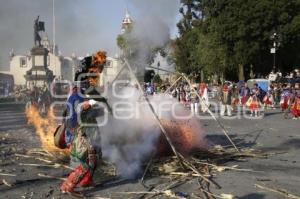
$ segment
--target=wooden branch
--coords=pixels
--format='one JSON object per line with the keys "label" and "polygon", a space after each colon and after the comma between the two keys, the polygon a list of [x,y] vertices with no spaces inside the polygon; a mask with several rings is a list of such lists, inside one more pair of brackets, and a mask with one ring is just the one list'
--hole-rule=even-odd
{"label": "wooden branch", "polygon": [[3,184],[4,184],[9,187],[12,187],[12,184],[8,183],[5,179],[2,180]]}
{"label": "wooden branch", "polygon": [[1,173],[0,172],[0,176],[10,176],[15,177],[16,175],[15,174]]}
{"label": "wooden branch", "polygon": [[47,175],[46,174],[38,173],[38,176],[46,178],[55,179],[56,179],[64,181],[66,178],[59,177]]}
{"label": "wooden branch", "polygon": [[255,187],[268,191],[273,192],[279,194],[288,198],[299,199],[300,199],[300,197],[293,194],[291,194],[284,190],[276,189],[271,188],[267,187],[264,186],[259,184],[255,184]]}
{"label": "wooden branch", "polygon": [[72,170],[74,169],[70,167],[68,167],[68,166],[55,163],[54,165],[40,164],[31,164],[23,163],[19,163],[19,165],[23,166],[27,166],[42,167],[48,167],[57,168],[61,167],[66,168]]}

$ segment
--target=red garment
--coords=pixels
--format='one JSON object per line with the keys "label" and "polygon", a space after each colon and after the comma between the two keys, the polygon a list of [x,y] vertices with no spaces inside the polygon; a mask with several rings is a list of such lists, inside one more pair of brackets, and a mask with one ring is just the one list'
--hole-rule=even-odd
{"label": "red garment", "polygon": [[272,101],[271,101],[269,96],[266,95],[263,100],[263,102],[267,105],[272,105]]}
{"label": "red garment", "polygon": [[259,107],[259,102],[256,96],[252,96],[251,99],[248,100],[251,100],[249,105],[249,109],[252,110],[257,110]]}
{"label": "red garment", "polygon": [[291,112],[294,116],[295,117],[299,117],[300,115],[300,98],[296,98],[291,108]]}
{"label": "red garment", "polygon": [[257,102],[253,102],[251,103],[249,108],[251,109],[249,110],[257,110],[259,107]]}
{"label": "red garment", "polygon": [[202,97],[206,88],[206,84],[205,83],[201,83],[199,86],[199,92],[201,97]]}
{"label": "red garment", "polygon": [[244,105],[245,105],[248,100],[249,97],[247,96],[243,96],[241,99],[241,104]]}
{"label": "red garment", "polygon": [[228,92],[229,90],[228,86],[226,85],[224,85],[223,90],[223,92]]}
{"label": "red garment", "polygon": [[75,187],[79,184],[81,186],[87,186],[91,184],[92,184],[92,174],[91,170],[88,170],[84,169],[82,165],[80,165],[76,167],[65,180],[62,184],[60,188],[61,191],[64,192],[73,192]]}
{"label": "red garment", "polygon": [[237,98],[236,97],[233,101],[234,106],[235,105],[239,104],[239,99]]}
{"label": "red garment", "polygon": [[288,108],[288,104],[289,98],[288,97],[284,97],[281,101],[280,104],[282,109],[284,110]]}

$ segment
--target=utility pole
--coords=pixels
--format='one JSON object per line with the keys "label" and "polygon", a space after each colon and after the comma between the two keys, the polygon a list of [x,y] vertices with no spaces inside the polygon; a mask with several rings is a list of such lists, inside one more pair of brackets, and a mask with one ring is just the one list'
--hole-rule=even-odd
{"label": "utility pole", "polygon": [[279,38],[279,37],[275,31],[272,36],[271,34],[271,40],[273,41],[273,45],[271,49],[270,48],[270,53],[273,54],[273,70],[275,73],[276,67],[276,52],[280,44],[278,40]]}
{"label": "utility pole", "polygon": [[52,9],[53,13],[52,12],[53,16],[53,54],[55,54],[55,41],[56,43],[55,38],[55,0],[53,0],[53,11]]}

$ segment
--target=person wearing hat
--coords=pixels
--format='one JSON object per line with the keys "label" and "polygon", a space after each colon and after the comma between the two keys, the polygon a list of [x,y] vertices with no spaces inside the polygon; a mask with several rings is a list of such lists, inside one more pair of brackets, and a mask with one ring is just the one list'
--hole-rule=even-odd
{"label": "person wearing hat", "polygon": [[[80,95],[82,95],[84,99],[77,107],[78,126],[74,130],[73,135],[74,137],[71,143],[70,149],[71,163],[73,170],[65,180],[60,187],[61,192],[65,193],[68,192],[73,192],[75,187],[80,186],[90,186],[94,184],[92,180],[94,172],[96,168],[98,159],[101,158],[101,149],[100,142],[101,144],[100,133],[97,124],[96,118],[104,112],[96,107],[97,101],[101,98],[99,86],[100,76],[106,62],[106,52],[100,51],[89,57],[85,57],[82,63],[83,65],[81,71],[78,71],[75,76],[75,81],[80,81]],[[73,87],[74,90],[77,87]]]}
{"label": "person wearing hat", "polygon": [[227,110],[227,114],[228,116],[232,116],[232,105],[231,107],[232,101],[232,91],[229,87],[228,83],[224,83],[220,96],[221,106],[221,108],[220,112],[221,116],[224,116],[226,110]]}
{"label": "person wearing hat", "polygon": [[201,84],[200,82],[199,89],[200,100],[201,110],[204,114],[205,113],[208,111],[210,103],[209,105],[208,95],[208,91],[207,88],[206,83],[202,82]]}

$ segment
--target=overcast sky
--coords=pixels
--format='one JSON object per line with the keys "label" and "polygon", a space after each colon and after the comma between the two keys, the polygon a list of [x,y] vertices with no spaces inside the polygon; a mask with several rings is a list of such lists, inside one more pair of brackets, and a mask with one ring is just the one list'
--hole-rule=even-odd
{"label": "overcast sky", "polygon": [[[96,50],[101,49],[105,49],[110,56],[114,56],[118,51],[116,43],[116,37],[120,32],[122,19],[124,18],[126,7],[127,7],[133,19],[141,22],[144,16],[155,16],[154,20],[159,20],[167,24],[170,29],[171,38],[176,36],[177,32],[176,24],[179,18],[178,9],[179,11],[179,0],[55,0],[56,30],[56,43],[63,55],[69,56],[73,53],[80,56],[84,56],[88,53],[92,53]],[[46,30],[48,37],[52,40],[52,0],[0,0],[0,71],[8,67],[8,56],[11,49],[14,49],[15,54],[27,54],[33,45],[33,23],[35,18],[40,14],[40,20],[46,23]],[[152,30],[155,31],[155,26]]]}

